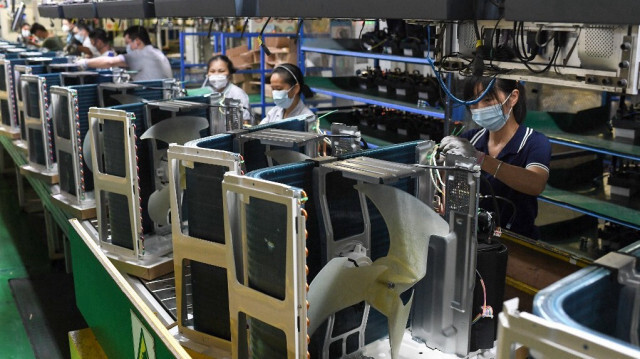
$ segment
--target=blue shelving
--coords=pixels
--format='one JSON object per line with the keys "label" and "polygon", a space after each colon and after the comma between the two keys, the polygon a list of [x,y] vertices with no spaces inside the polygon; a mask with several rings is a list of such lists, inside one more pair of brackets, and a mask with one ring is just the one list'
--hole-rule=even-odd
{"label": "blue shelving", "polygon": [[540,112],[529,112],[525,124],[530,127],[545,134],[549,138],[551,142],[571,147],[585,150],[602,154],[615,156],[636,161],[640,161],[640,146],[621,142],[606,133],[592,134],[581,134],[569,133],[561,130],[548,113]]}
{"label": "blue shelving", "polygon": [[568,191],[555,188],[548,186],[538,199],[550,203],[598,218],[608,221],[640,230],[640,211],[632,205],[624,205],[613,203],[610,197],[602,194],[596,195],[589,195],[579,194]]}
{"label": "blue shelving", "polygon": [[430,107],[419,107],[415,104],[395,99],[365,94],[356,91],[352,91],[339,88],[332,83],[330,78],[307,77],[306,82],[314,92],[340,98],[373,105],[381,106],[398,110],[439,118],[445,118],[444,110]]}
{"label": "blue shelving", "polygon": [[338,41],[334,39],[318,38],[313,38],[311,39],[305,39],[304,44],[300,49],[304,52],[311,52],[339,56],[344,56],[366,58],[377,60],[382,60],[414,64],[429,65],[430,60],[426,58],[422,58],[405,56],[391,55],[379,53],[374,53],[354,50],[353,46],[344,45],[353,41],[344,40]]}

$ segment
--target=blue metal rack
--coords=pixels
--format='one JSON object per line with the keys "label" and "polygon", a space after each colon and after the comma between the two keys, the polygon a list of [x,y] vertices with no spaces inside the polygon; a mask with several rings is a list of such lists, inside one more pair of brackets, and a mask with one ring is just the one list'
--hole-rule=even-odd
{"label": "blue metal rack", "polygon": [[[245,38],[249,39],[247,48],[252,49],[252,38],[256,38],[261,35],[258,33],[237,33],[215,32],[180,32],[179,41],[181,61],[180,62],[180,81],[185,82],[185,71],[187,68],[206,67],[207,63],[191,64],[185,63],[184,52],[185,54],[185,37],[190,36],[211,37],[213,41],[213,53],[219,52],[226,55],[226,40],[230,38]],[[237,73],[260,74],[260,96],[261,102],[256,104],[250,104],[251,107],[260,107],[263,115],[266,114],[266,107],[271,104],[266,102],[264,89],[265,87],[266,74],[270,73],[272,70],[265,68],[265,57],[264,50],[260,47],[260,69],[238,70]],[[293,33],[264,33],[262,38],[273,37],[290,37],[297,35]]]}
{"label": "blue metal rack", "polygon": [[[310,81],[312,90],[315,92],[335,97],[373,105],[377,105],[413,113],[440,118],[447,118],[446,114],[444,110],[430,107],[420,107],[415,104],[402,101],[389,99],[382,97],[362,94],[357,92],[334,88],[320,85],[314,86],[314,80]],[[345,49],[337,42],[331,39],[316,38],[312,39],[305,39],[304,43],[300,48],[299,62],[302,69],[304,64],[303,52],[311,52],[337,56],[344,56],[364,58],[379,60],[399,62],[424,65],[429,65],[429,59],[413,57],[382,54],[356,51]]]}

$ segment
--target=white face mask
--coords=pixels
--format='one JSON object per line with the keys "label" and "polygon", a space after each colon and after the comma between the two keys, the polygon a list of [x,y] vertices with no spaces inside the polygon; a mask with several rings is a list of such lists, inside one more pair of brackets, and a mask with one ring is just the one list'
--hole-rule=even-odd
{"label": "white face mask", "polygon": [[218,75],[214,74],[215,75],[209,75],[208,78],[209,83],[214,89],[219,90],[220,90],[226,87],[228,83],[228,78],[227,76],[222,74]]}
{"label": "white face mask", "polygon": [[126,46],[126,53],[132,53],[132,51],[134,51],[131,47],[130,43],[129,45],[128,43]]}
{"label": "white face mask", "polygon": [[273,100],[275,105],[284,109],[288,109],[291,105],[293,101],[293,98],[289,98],[288,93],[294,88],[292,87],[288,90],[273,90],[272,93]]}
{"label": "white face mask", "polygon": [[471,109],[472,119],[475,123],[484,128],[490,131],[497,131],[501,129],[506,123],[513,109],[513,106],[506,115],[505,113],[504,115],[502,107],[508,100],[511,95],[510,93],[505,100],[501,103],[486,107],[477,109]]}
{"label": "white face mask", "polygon": [[69,32],[70,28],[68,25],[62,25],[62,31],[66,33],[67,32]]}
{"label": "white face mask", "polygon": [[23,38],[26,38],[31,36],[30,30],[21,30],[21,34]]}

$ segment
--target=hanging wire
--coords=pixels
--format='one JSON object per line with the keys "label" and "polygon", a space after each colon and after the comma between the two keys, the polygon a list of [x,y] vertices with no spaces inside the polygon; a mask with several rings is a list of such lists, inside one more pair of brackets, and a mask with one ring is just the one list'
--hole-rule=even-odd
{"label": "hanging wire", "polygon": [[[495,83],[496,79],[495,74],[487,86],[479,96],[475,99],[466,101],[458,98],[453,94],[443,80],[440,71],[436,69],[434,62],[431,58],[428,52],[426,59],[428,64],[432,69],[434,73],[436,78],[442,89],[448,97],[456,103],[468,106],[476,104],[482,100],[487,93],[491,90]],[[430,27],[427,27],[429,40],[430,42]]]}
{"label": "hanging wire", "polygon": [[268,17],[268,18],[266,21],[259,34],[258,39],[259,46],[262,47],[263,50],[266,55],[270,57],[271,53],[267,47],[263,40],[263,34],[268,24],[271,19],[271,17]]}

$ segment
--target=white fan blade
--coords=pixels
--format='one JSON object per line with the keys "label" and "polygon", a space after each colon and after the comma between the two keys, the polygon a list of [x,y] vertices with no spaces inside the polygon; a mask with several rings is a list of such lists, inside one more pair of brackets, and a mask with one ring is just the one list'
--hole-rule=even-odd
{"label": "white fan blade", "polygon": [[160,190],[156,190],[155,192],[151,194],[148,200],[148,212],[150,217],[156,224],[165,226],[169,224],[168,219],[170,208],[170,197],[169,186],[166,186]]}
{"label": "white fan blade", "polygon": [[354,187],[366,195],[376,206],[384,219],[389,231],[390,241],[390,248],[386,257],[380,258],[373,264],[380,264],[388,267],[389,269],[380,280],[394,283],[396,290],[399,294],[410,288],[425,276],[429,239],[432,234],[443,236],[448,235],[449,229],[448,223],[427,205],[411,194],[390,186],[374,184],[359,184]]}
{"label": "white fan blade", "polygon": [[92,142],[90,134],[90,131],[88,131],[85,136],[84,140],[82,144],[82,153],[84,162],[84,166],[86,166],[89,170],[93,172],[92,163],[92,157],[91,150]]}
{"label": "white fan blade", "polygon": [[332,314],[340,310],[364,301],[369,287],[375,283],[376,279],[386,268],[382,266],[374,266],[352,267],[348,262],[347,257],[339,257],[333,259],[326,264],[311,283],[307,298],[309,302],[309,310],[307,314],[309,321],[308,333],[310,335]]}
{"label": "white fan blade", "polygon": [[146,130],[140,138],[143,139],[151,139],[160,140],[167,143],[175,143],[182,145],[189,141],[200,137],[200,131],[208,128],[209,124],[208,120],[206,118],[194,116],[178,116],[180,117],[169,118],[158,123]]}

